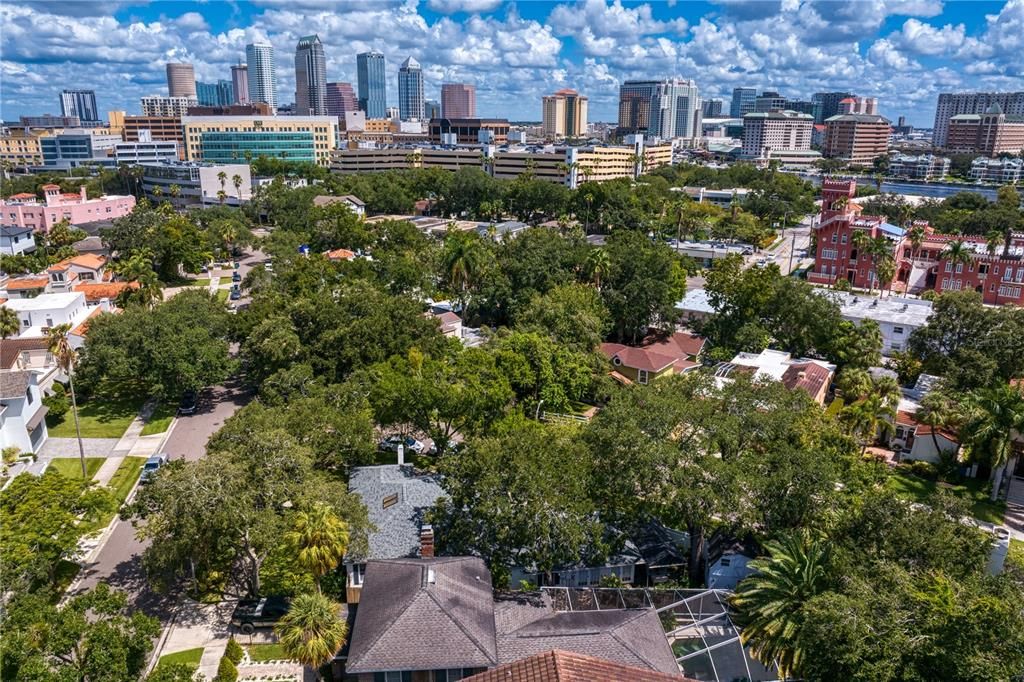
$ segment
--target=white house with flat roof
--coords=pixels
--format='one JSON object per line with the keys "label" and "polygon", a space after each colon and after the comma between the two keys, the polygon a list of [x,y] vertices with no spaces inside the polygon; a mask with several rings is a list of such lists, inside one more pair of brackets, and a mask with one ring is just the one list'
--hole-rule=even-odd
{"label": "white house with flat roof", "polygon": [[843,319],[859,324],[866,319],[874,320],[880,327],[883,342],[881,351],[883,355],[889,355],[893,352],[906,350],[908,341],[912,332],[926,324],[932,313],[932,305],[930,301],[893,296],[878,297],[824,289],[815,289],[816,293],[831,298],[840,308]]}
{"label": "white house with flat roof", "polygon": [[20,453],[37,452],[47,438],[48,434],[45,419],[47,409],[42,402],[42,394],[39,387],[37,373],[27,370],[1,370],[0,375],[0,448],[17,447]]}
{"label": "white house with flat roof", "polygon": [[17,338],[36,338],[45,337],[49,328],[64,324],[70,324],[73,331],[88,318],[92,310],[87,304],[84,292],[74,292],[42,294],[33,298],[12,298],[2,304],[15,311],[19,320],[19,333]]}

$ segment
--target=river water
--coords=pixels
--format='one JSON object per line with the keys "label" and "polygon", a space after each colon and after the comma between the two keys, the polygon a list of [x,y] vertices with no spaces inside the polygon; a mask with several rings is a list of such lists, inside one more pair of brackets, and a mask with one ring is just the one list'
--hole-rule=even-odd
{"label": "river water", "polygon": [[[883,181],[881,188],[882,193],[890,193],[938,198],[945,198],[960,192],[972,192],[980,194],[992,201],[996,200],[997,188],[990,185],[981,185],[928,182]],[[854,177],[858,184],[870,187],[876,186],[872,177]],[[800,174],[802,178],[810,181],[816,185],[821,185],[822,175],[806,175]]]}

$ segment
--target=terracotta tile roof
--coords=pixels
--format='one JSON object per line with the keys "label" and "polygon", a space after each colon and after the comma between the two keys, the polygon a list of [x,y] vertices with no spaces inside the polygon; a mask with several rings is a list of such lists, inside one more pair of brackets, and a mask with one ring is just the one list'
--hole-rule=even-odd
{"label": "terracotta tile roof", "polygon": [[47,184],[42,186],[42,189],[45,190],[60,189],[59,185],[50,183],[52,184]]}
{"label": "terracotta tile roof", "polygon": [[687,332],[676,332],[667,336],[651,335],[644,339],[640,346],[630,346],[614,343],[603,343],[600,348],[601,352],[614,362],[615,357],[624,366],[636,369],[658,372],[683,360],[683,364],[677,366],[677,371],[684,371],[697,364],[689,362],[689,356],[698,356],[706,343],[706,338]]}
{"label": "terracotta tile roof", "polygon": [[39,288],[44,288],[48,283],[49,279],[44,276],[27,276],[9,280],[7,287],[7,291],[16,290],[25,290]]}
{"label": "terracotta tile roof", "polygon": [[917,426],[918,424],[912,413],[902,410],[898,410],[895,423],[904,425]]}
{"label": "terracotta tile roof", "polygon": [[666,355],[652,349],[626,346],[610,354],[606,351],[603,343],[601,351],[615,363],[616,358],[623,366],[654,372],[658,372],[663,370],[674,363],[677,358],[670,355]]}
{"label": "terracotta tile roof", "polygon": [[96,317],[104,312],[100,307],[96,307],[92,311],[80,324],[70,331],[69,333],[77,336],[84,337],[86,334],[91,321]]}
{"label": "terracotta tile roof", "polygon": [[61,261],[49,267],[47,271],[54,272],[60,272],[68,269],[73,265],[80,267],[96,270],[103,268],[107,263],[107,258],[96,254],[81,254]]}
{"label": "terracotta tile roof", "polygon": [[323,252],[324,256],[333,261],[344,260],[353,260],[357,254],[347,249],[336,249]]}
{"label": "terracotta tile roof", "polygon": [[622,682],[628,680],[632,682],[682,682],[685,677],[617,663],[597,657],[555,649],[526,658],[465,678],[465,682]]}
{"label": "terracotta tile roof", "polygon": [[816,397],[824,386],[829,382],[833,372],[826,367],[814,362],[805,362],[791,364],[782,375],[782,383],[789,389],[801,388],[807,391],[812,397]]}
{"label": "terracotta tile roof", "polygon": [[115,299],[120,293],[126,289],[139,289],[139,282],[87,282],[83,281],[74,285],[72,290],[84,293],[87,301],[91,303],[97,303],[103,299]]}
{"label": "terracotta tile roof", "polygon": [[15,200],[24,199],[35,199],[36,195],[32,193],[18,193],[10,196],[9,199]]}

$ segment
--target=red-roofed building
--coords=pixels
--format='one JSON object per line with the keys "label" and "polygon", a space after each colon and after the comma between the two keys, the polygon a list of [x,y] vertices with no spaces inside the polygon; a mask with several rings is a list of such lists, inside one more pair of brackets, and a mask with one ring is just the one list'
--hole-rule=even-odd
{"label": "red-roofed building", "polygon": [[584,654],[556,649],[525,658],[464,678],[464,682],[668,682],[688,682],[687,678],[654,670],[631,666]]}
{"label": "red-roofed building", "polygon": [[0,222],[46,232],[56,223],[66,220],[72,225],[111,220],[126,216],[132,212],[136,202],[133,196],[110,195],[94,199],[87,198],[84,184],[78,194],[62,193],[59,185],[47,184],[42,187],[44,194],[44,200],[41,204],[33,194],[21,193],[0,201]]}
{"label": "red-roofed building", "polygon": [[91,282],[83,281],[72,284],[72,290],[78,292],[85,294],[87,304],[90,306],[100,305],[104,300],[114,302],[125,289],[139,289],[139,282]]}
{"label": "red-roofed building", "polygon": [[348,261],[355,259],[356,255],[353,251],[346,249],[341,248],[323,252],[323,255],[329,260],[333,262],[338,262],[343,260]]}
{"label": "red-roofed building", "polygon": [[603,343],[599,349],[611,362],[614,368],[611,376],[621,383],[627,384],[634,383],[646,384],[655,379],[692,370],[700,365],[699,358],[706,344],[706,339],[687,331],[678,331],[669,335],[651,334],[638,346],[630,346],[614,343]]}
{"label": "red-roofed building", "polygon": [[54,292],[71,291],[77,282],[100,282],[105,281],[107,258],[96,254],[83,254],[66,259],[51,266],[47,269],[51,288]]}

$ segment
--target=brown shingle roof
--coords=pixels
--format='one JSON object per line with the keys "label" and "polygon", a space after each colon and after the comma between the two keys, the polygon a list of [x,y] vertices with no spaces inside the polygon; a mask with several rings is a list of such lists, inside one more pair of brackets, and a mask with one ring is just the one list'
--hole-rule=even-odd
{"label": "brown shingle roof", "polygon": [[473,556],[425,559],[400,559],[368,562],[346,666],[349,673],[450,668],[492,667],[498,664],[494,625],[491,577],[483,561]]}
{"label": "brown shingle roof", "polygon": [[0,340],[0,369],[7,370],[14,366],[23,351],[40,350],[44,350],[48,349],[49,341],[46,337],[41,338],[11,338]]}
{"label": "brown shingle roof", "polygon": [[832,371],[816,362],[804,362],[791,364],[782,375],[782,383],[789,389],[801,388],[807,391],[812,397],[816,397],[824,385],[831,379]]}
{"label": "brown shingle roof", "polygon": [[23,371],[11,371],[5,370],[0,372],[0,399],[8,399],[23,398],[32,382],[33,376],[33,372],[25,370]]}
{"label": "brown shingle roof", "polygon": [[685,682],[681,675],[664,673],[617,663],[592,656],[561,650],[550,650],[465,678],[465,682],[668,682]]}

